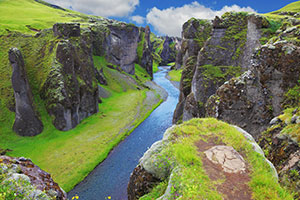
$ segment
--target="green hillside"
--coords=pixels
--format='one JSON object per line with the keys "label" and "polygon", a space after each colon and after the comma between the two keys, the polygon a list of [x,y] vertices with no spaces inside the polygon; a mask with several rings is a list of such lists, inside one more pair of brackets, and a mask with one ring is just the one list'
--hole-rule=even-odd
{"label": "green hillside", "polygon": [[[65,132],[57,130],[53,125],[44,103],[40,96],[41,90],[51,70],[55,56],[55,49],[60,39],[54,36],[52,31],[40,31],[38,38],[35,34],[42,29],[52,28],[53,24],[60,22],[80,22],[83,28],[91,18],[103,19],[103,18],[83,14],[61,8],[55,8],[45,2],[32,0],[0,0],[0,98],[0,150],[5,149],[13,150],[7,155],[19,157],[23,156],[29,158],[41,168],[51,174],[53,178],[64,190],[69,191],[102,161],[108,154],[111,149],[116,145],[150,114],[153,109],[161,103],[159,95],[153,91],[142,87],[143,82],[151,80],[149,74],[139,65],[135,65],[135,75],[131,75],[109,68],[108,63],[104,57],[94,56],[94,64],[97,69],[103,69],[108,85],[102,87],[109,94],[109,98],[102,98],[102,102],[99,106],[99,112],[82,121],[76,128]],[[8,59],[8,52],[11,47],[17,47],[23,54],[27,76],[34,98],[34,103],[44,125],[44,130],[40,135],[33,137],[22,137],[13,132],[12,127],[15,117],[13,92],[11,80],[12,68]],[[147,99],[148,95],[153,95],[152,100]]]}
{"label": "green hillside", "polygon": [[74,11],[68,10],[64,10],[51,7],[50,5],[42,1],[38,2],[34,0],[0,0],[0,34],[2,34],[11,31],[19,31],[25,33],[36,33],[35,30],[39,30],[47,28],[51,28],[55,23],[60,22],[65,22],[84,21],[87,19],[87,15],[82,14]]}
{"label": "green hillside", "polygon": [[300,1],[296,1],[296,2],[291,3],[280,9],[276,11],[275,11],[271,13],[286,12],[300,12]]}

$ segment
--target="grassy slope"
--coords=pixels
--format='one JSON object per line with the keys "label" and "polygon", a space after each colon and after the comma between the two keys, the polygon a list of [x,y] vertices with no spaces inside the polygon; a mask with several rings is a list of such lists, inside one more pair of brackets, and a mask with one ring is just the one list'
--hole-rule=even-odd
{"label": "grassy slope", "polygon": [[292,3],[291,3],[280,9],[276,11],[275,11],[271,13],[284,12],[300,12],[300,1],[296,1]]}
{"label": "grassy slope", "polygon": [[[51,34],[41,37],[36,38],[30,37],[20,37],[20,33],[32,34],[36,33],[25,26],[28,25],[37,29],[47,28],[51,28],[53,24],[57,22],[84,21],[87,16],[82,14],[71,11],[64,11],[52,8],[38,3],[33,0],[0,0],[0,81],[0,148],[14,150],[8,154],[14,156],[22,156],[31,158],[33,162],[52,175],[55,181],[59,183],[61,187],[68,191],[76,184],[80,181],[100,162],[107,156],[108,152],[130,132],[129,127],[135,127],[144,120],[159,103],[159,100],[150,103],[146,100],[146,96],[149,90],[136,90],[137,86],[134,82],[124,75],[107,67],[105,59],[100,57],[94,57],[95,66],[104,66],[104,72],[108,82],[108,86],[102,86],[111,93],[111,97],[107,99],[103,99],[103,103],[99,105],[99,113],[92,116],[84,120],[75,129],[65,132],[58,131],[52,124],[43,102],[39,96],[39,92],[52,64],[53,53],[49,53],[51,48],[57,41]],[[15,134],[12,130],[12,126],[14,119],[14,113],[8,110],[8,105],[11,104],[13,92],[11,85],[11,67],[8,61],[8,50],[13,46],[17,47],[22,51],[25,62],[25,66],[31,87],[33,91],[35,104],[40,114],[44,125],[44,129],[43,133],[35,137],[21,137]],[[136,65],[136,70],[138,78],[135,82],[143,82],[151,79],[140,66]],[[22,32],[9,34],[6,30]]]}
{"label": "grassy slope", "polygon": [[25,26],[29,25],[34,28],[37,29],[51,28],[54,23],[61,22],[69,22],[83,20],[87,16],[77,12],[69,10],[65,11],[46,6],[33,0],[0,0],[0,34],[6,32],[5,28],[11,31],[19,31],[25,33],[35,33]]}
{"label": "grassy slope", "polygon": [[[274,20],[278,20],[283,19],[287,16],[283,15],[278,15],[279,12],[300,12],[300,1],[296,1],[296,2],[291,3],[280,9],[279,10],[264,14],[263,15],[270,18]],[[299,16],[296,18],[300,19],[300,16]]]}
{"label": "grassy slope", "polygon": [[[205,156],[203,152],[199,153],[195,144],[199,140],[207,141],[211,137],[213,138],[218,137],[216,143],[225,144],[232,147],[240,153],[245,154],[244,158],[249,164],[251,181],[248,184],[252,191],[252,198],[255,199],[290,200],[294,198],[284,189],[280,187],[280,186],[273,176],[270,167],[266,163],[264,159],[261,155],[254,151],[252,145],[247,142],[244,136],[233,127],[225,123],[212,118],[208,118],[206,119],[193,119],[178,126],[172,130],[174,141],[166,148],[160,152],[157,153],[161,163],[174,167],[179,167],[179,172],[173,174],[171,192],[171,199],[175,198],[179,194],[183,200],[198,199],[213,199],[211,200],[223,199],[221,194],[216,191],[217,186],[224,181],[223,177],[219,177],[219,179],[214,181],[211,180],[203,167],[202,158]],[[164,194],[167,186],[167,179],[153,189],[152,192],[141,198],[143,200],[150,200],[155,199]]]}
{"label": "grassy slope", "polygon": [[[113,95],[107,99],[103,99],[103,103],[99,105],[99,113],[92,116],[82,121],[75,129],[65,132],[59,131],[52,125],[51,120],[46,112],[45,108],[40,110],[45,128],[42,134],[35,137],[21,137],[12,132],[10,123],[2,126],[0,135],[2,139],[0,142],[0,148],[7,148],[14,150],[8,155],[15,156],[22,156],[32,158],[33,162],[52,175],[55,181],[59,183],[61,187],[68,191],[80,181],[100,162],[105,159],[111,149],[121,141],[121,140],[134,129],[127,129],[130,127],[135,127],[145,119],[158,104],[150,106],[150,109],[143,109],[145,105],[146,90],[135,90],[136,86],[122,77],[118,71],[103,66],[105,75],[108,79],[108,86],[103,86]],[[103,62],[103,58],[95,57],[95,66]]]}

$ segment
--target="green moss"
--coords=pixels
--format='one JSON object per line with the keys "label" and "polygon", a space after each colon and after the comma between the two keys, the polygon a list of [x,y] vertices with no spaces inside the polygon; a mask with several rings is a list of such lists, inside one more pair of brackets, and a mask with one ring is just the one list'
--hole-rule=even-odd
{"label": "green moss", "polygon": [[[171,138],[174,138],[168,146],[158,153],[162,158],[166,158],[170,164],[172,170],[173,168],[171,192],[167,199],[175,199],[179,196],[183,199],[223,199],[222,194],[217,191],[217,186],[224,182],[224,177],[220,177],[216,180],[211,180],[203,166],[202,158],[205,156],[203,152],[199,152],[196,144],[199,140],[206,141],[210,138],[218,138],[215,144],[224,144],[228,146],[232,146],[235,150],[242,154],[249,166],[250,180],[248,184],[252,192],[252,199],[279,199],[290,200],[294,198],[284,189],[280,186],[272,174],[272,170],[261,155],[254,151],[252,146],[245,138],[242,134],[233,127],[225,123],[212,118],[208,118],[206,119],[193,119],[173,128]],[[156,192],[156,188],[145,197],[156,197],[164,192]],[[177,172],[173,172],[175,168]]]}
{"label": "green moss", "polygon": [[145,32],[141,32],[140,37],[140,42],[138,43],[137,52],[138,57],[139,61],[140,62],[142,58],[143,54],[143,52],[145,44]]}
{"label": "green moss", "polygon": [[171,81],[173,81],[180,82],[182,74],[182,70],[172,70],[168,72],[169,77],[170,75]]}
{"label": "green moss", "polygon": [[208,80],[212,80],[215,83],[220,80],[222,80],[224,81],[228,79],[228,77],[236,77],[240,76],[241,72],[241,67],[229,66],[217,66],[209,65],[200,66],[200,67],[202,71],[202,75]]}
{"label": "green moss", "polygon": [[162,182],[155,187],[154,187],[150,193],[145,195],[138,200],[151,200],[156,199],[163,195],[168,185],[168,182],[166,181],[164,181]]}

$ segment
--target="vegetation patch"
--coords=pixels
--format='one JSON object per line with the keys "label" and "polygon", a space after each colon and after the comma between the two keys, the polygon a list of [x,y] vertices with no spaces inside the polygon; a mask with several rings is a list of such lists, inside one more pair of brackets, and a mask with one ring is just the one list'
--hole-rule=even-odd
{"label": "vegetation patch", "polygon": [[180,82],[182,74],[182,69],[178,70],[172,70],[168,72],[169,77],[170,75],[171,81],[173,81]]}
{"label": "vegetation patch", "polygon": [[241,75],[241,67],[231,66],[217,66],[209,65],[200,66],[200,67],[202,71],[202,75],[208,80],[212,80],[215,84],[218,81],[222,80],[224,81],[228,79],[230,77],[237,77]]}

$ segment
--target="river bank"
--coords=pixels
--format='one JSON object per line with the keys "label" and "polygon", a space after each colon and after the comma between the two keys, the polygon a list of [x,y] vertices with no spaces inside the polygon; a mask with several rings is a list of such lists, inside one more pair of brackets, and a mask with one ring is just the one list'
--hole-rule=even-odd
{"label": "river bank", "polygon": [[120,199],[124,200],[127,199],[127,185],[129,180],[130,174],[137,164],[138,160],[149,147],[156,141],[161,139],[165,130],[172,125],[172,117],[178,98],[179,92],[165,76],[169,68],[161,67],[161,70],[154,75],[154,81],[168,92],[168,96],[167,100],[154,110],[148,118],[144,121],[127,137],[119,145],[115,147],[104,161],[99,165],[79,184],[67,194],[70,197],[77,195],[82,199],[96,200],[101,199],[108,199],[109,196],[112,199]]}

